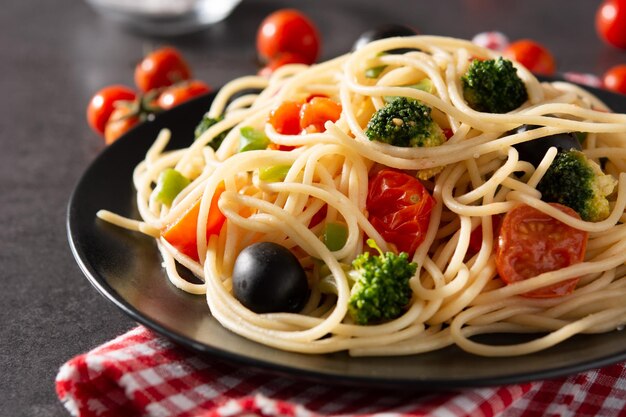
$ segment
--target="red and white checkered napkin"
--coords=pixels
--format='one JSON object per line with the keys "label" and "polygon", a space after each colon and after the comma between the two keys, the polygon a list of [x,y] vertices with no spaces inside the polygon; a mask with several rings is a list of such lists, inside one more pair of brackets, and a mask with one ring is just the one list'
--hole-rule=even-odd
{"label": "red and white checkered napkin", "polygon": [[161,416],[165,417],[276,416],[320,417],[325,416],[373,416],[377,417],[406,416],[611,416],[626,416],[626,362],[559,380],[431,394],[408,392],[391,393],[367,389],[322,385],[280,377],[198,356],[181,348],[140,326],[87,353],[74,358],[62,366],[56,380],[57,393],[67,409],[76,417],[99,417]]}

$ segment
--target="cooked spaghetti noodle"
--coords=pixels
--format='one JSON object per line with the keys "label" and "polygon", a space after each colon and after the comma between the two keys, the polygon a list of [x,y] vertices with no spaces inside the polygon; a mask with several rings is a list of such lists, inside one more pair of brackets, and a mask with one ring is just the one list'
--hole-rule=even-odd
{"label": "cooked spaghetti noodle", "polygon": [[[376,41],[355,52],[311,67],[291,65],[280,68],[269,78],[251,76],[232,81],[221,89],[210,107],[209,117],[224,117],[185,149],[165,151],[170,132],[163,130],[133,175],[141,221],[129,220],[103,210],[97,214],[106,221],[156,237],[169,280],[183,291],[205,295],[212,315],[226,328],[251,340],[280,349],[312,354],[347,350],[353,355],[405,355],[436,350],[452,344],[478,355],[495,356],[524,355],[553,346],[576,334],[614,331],[626,322],[626,229],[624,212],[626,204],[626,115],[611,113],[603,103],[582,88],[563,82],[541,82],[521,66],[516,67],[530,98],[519,108],[507,114],[478,113],[465,103],[459,81],[473,58],[495,58],[495,53],[465,41],[444,37],[420,36]],[[410,281],[413,296],[403,315],[388,322],[367,326],[354,324],[346,314],[351,287],[344,266],[365,250],[364,237],[373,238],[384,252],[396,250],[370,223],[366,207],[369,171],[381,166],[432,174],[425,183],[436,201],[425,238],[412,257],[419,268]],[[517,150],[511,145],[563,132],[588,132],[583,152],[594,161],[604,160],[605,172],[618,179],[608,218],[594,223],[577,219],[542,201],[536,187],[557,153],[553,147],[537,168],[519,159]],[[585,261],[506,286],[496,272],[492,215],[504,214],[523,202],[577,229],[589,232]],[[253,313],[233,297],[231,276],[235,259],[244,247],[259,241],[277,242],[293,251],[306,271],[310,288],[308,301],[300,313]],[[409,97],[432,107],[435,121],[453,133],[444,144],[433,147],[398,147],[369,140],[363,131],[373,113],[385,105],[385,96]],[[285,100],[299,101],[320,93],[341,103],[341,118],[326,123],[324,132],[282,136],[267,121],[269,112]],[[201,198],[197,234],[198,262],[184,255],[161,236],[161,231],[184,213]],[[154,199],[154,182],[165,168],[173,168],[193,180],[168,207]],[[243,125],[263,130],[276,148],[238,153]],[[529,342],[505,346],[485,345],[470,338],[485,333],[543,333]],[[347,240],[341,249],[331,252],[318,237],[325,223],[339,221],[347,226]],[[577,277],[581,279],[572,294],[556,298],[529,298],[520,295]],[[223,185],[218,205],[226,220],[219,233],[206,238],[206,222],[214,194]],[[260,181],[258,170],[274,166],[289,166],[283,181]],[[192,284],[177,274],[177,262],[187,267],[205,283]],[[481,227],[483,240],[478,253],[468,253],[471,232]],[[432,82],[433,93],[406,86],[426,78]],[[231,129],[216,152],[208,145],[213,137]],[[385,71],[374,80],[364,76],[366,69],[385,65]],[[520,133],[509,133],[523,123],[540,127]],[[383,54],[398,47],[414,49],[403,54]],[[333,283],[334,295],[324,291],[320,282]],[[310,220],[325,208],[323,219],[314,226]],[[261,92],[233,97],[252,88]],[[296,147],[289,151],[277,149],[280,145]]]}

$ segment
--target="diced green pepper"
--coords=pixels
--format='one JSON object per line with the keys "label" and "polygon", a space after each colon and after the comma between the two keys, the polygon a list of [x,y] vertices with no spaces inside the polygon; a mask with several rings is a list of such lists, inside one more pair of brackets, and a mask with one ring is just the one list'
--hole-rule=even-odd
{"label": "diced green pepper", "polygon": [[[432,81],[428,78],[424,78],[417,83],[409,85],[403,86],[408,87],[423,91],[428,93],[433,94],[435,90]],[[385,96],[383,100],[388,103],[398,98],[397,96]]]}
{"label": "diced green pepper", "polygon": [[270,182],[279,182],[284,180],[288,172],[292,165],[278,165],[262,168],[259,171],[259,179],[263,181]]}
{"label": "diced green pepper", "polygon": [[247,126],[241,128],[240,131],[241,137],[240,141],[239,152],[244,152],[254,150],[262,150],[266,149],[270,142],[268,138],[262,130],[256,129],[252,127]]}
{"label": "diced green pepper", "polygon": [[340,250],[345,244],[347,240],[348,234],[348,230],[345,224],[340,223],[329,222],[325,226],[322,237],[324,243],[330,251],[335,251]]}
{"label": "diced green pepper", "polygon": [[365,71],[365,76],[368,78],[374,79],[379,77],[382,72],[384,71],[387,66],[385,65],[380,65],[382,66],[377,66],[369,68]]}
{"label": "diced green pepper", "polygon": [[172,168],[168,168],[160,173],[155,190],[155,197],[157,201],[168,206],[170,205],[174,199],[184,188],[190,184],[190,180],[179,172]]}

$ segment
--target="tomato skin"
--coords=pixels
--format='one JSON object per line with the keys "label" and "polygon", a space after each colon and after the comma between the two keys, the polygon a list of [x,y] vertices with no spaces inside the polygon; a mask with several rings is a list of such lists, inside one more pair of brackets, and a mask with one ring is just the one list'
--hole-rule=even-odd
{"label": "tomato skin", "polygon": [[[482,246],[483,238],[482,225],[478,225],[472,232],[470,236],[470,240],[467,253],[472,256],[479,252]],[[502,220],[502,215],[496,214],[491,217],[492,226],[492,230],[493,236],[498,236]],[[495,250],[495,246],[493,249]]]}
{"label": "tomato skin", "polygon": [[157,88],[166,87],[181,81],[187,80],[191,78],[191,71],[189,66],[182,56],[179,51],[171,47],[163,47],[152,52],[145,56],[135,68],[134,77],[136,85],[141,91],[146,92]]}
{"label": "tomato skin", "polygon": [[130,105],[119,106],[114,110],[105,127],[104,133],[105,143],[109,145],[117,140],[129,130],[139,123],[140,119],[136,110],[136,104],[128,104]]}
{"label": "tomato skin", "polygon": [[596,29],[601,38],[608,44],[621,49],[626,49],[626,0],[605,0],[598,9],[595,21]]}
{"label": "tomato skin", "polygon": [[[200,199],[179,218],[174,222],[166,227],[161,233],[162,237],[178,250],[197,262],[199,261],[197,242],[197,228],[201,199]],[[218,204],[219,199],[225,188],[223,183],[217,187],[212,199],[210,205],[206,228],[206,233],[207,241],[210,235],[219,233],[226,219],[219,209]]]}
{"label": "tomato skin", "polygon": [[300,128],[308,133],[324,132],[326,130],[324,124],[328,121],[336,122],[340,118],[342,110],[342,105],[329,98],[316,96],[312,98],[302,105],[300,112]]}
{"label": "tomato skin", "polygon": [[509,58],[517,61],[533,73],[547,76],[554,75],[556,68],[555,60],[552,54],[548,49],[536,42],[528,39],[524,39],[512,43],[504,50],[504,55]]}
{"label": "tomato skin", "polygon": [[157,101],[157,106],[165,110],[170,109],[180,104],[193,98],[207,93],[211,91],[210,86],[203,82],[198,80],[192,80],[186,82],[178,83],[166,88],[159,97]]}
{"label": "tomato skin", "polygon": [[87,108],[87,120],[90,127],[97,133],[104,134],[106,124],[115,109],[115,103],[119,101],[133,101],[136,97],[135,91],[128,87],[121,85],[111,85],[101,89],[91,98]]}
{"label": "tomato skin", "polygon": [[626,94],[626,64],[621,64],[623,65],[618,65],[611,68],[603,75],[603,86],[608,90],[623,94]]}
{"label": "tomato skin", "polygon": [[[525,280],[546,272],[555,271],[576,263],[583,262],[588,236],[587,232],[575,229],[527,205],[519,205],[506,214],[502,222],[496,250],[496,265],[498,273],[501,279],[508,284]],[[571,293],[576,288],[579,278],[573,278],[565,281],[529,292],[521,295],[532,298],[549,298],[563,296]],[[554,207],[573,217],[580,218],[576,212],[568,207],[555,203],[549,203]]]}
{"label": "tomato skin", "polygon": [[366,205],[369,215],[369,221],[387,242],[393,243],[399,251],[407,252],[411,256],[424,240],[428,227],[432,210],[436,203],[435,200],[417,178],[402,172],[391,169],[382,169],[371,176],[369,180],[368,193]]}
{"label": "tomato skin", "polygon": [[283,66],[289,64],[308,64],[307,59],[299,54],[287,52],[279,55],[279,56],[269,61],[269,63],[261,69],[258,73],[259,76],[269,77],[274,71]]}
{"label": "tomato skin", "polygon": [[320,37],[317,29],[310,19],[298,11],[293,9],[281,9],[267,16],[262,22],[258,30],[256,40],[257,51],[260,57],[265,61],[270,61],[277,58],[284,53],[292,53],[297,54],[304,59],[304,64],[311,64],[315,62],[318,56],[320,47]]}
{"label": "tomato skin", "polygon": [[269,117],[268,121],[278,133],[285,135],[295,135],[299,134],[301,130],[300,125],[300,111],[303,104],[292,101],[285,101],[276,108],[271,111]]}

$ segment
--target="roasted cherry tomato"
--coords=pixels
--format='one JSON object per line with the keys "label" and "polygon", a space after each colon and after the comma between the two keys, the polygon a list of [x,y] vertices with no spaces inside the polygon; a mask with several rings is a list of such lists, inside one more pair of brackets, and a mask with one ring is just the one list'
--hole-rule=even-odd
{"label": "roasted cherry tomato", "polygon": [[289,53],[297,54],[304,60],[303,63],[310,64],[314,63],[318,56],[320,48],[320,38],[317,29],[311,20],[296,10],[290,9],[284,9],[275,12],[266,17],[261,24],[257,33],[256,43],[258,53],[262,60],[269,61],[279,58],[282,54]]}
{"label": "roasted cherry tomato", "polygon": [[135,100],[136,96],[135,92],[128,87],[120,85],[113,85],[100,89],[91,99],[87,108],[87,120],[90,127],[99,134],[104,134],[106,124],[115,109],[115,103],[119,101],[131,101]]}
{"label": "roasted cherry tomato", "polygon": [[412,176],[402,172],[390,169],[382,169],[370,177],[366,205],[369,215],[369,220],[386,241],[394,244],[399,251],[407,252],[412,255],[425,238],[429,223],[432,210],[436,202],[419,180]]}
{"label": "roasted cherry tomato", "polygon": [[323,132],[326,130],[324,124],[328,121],[336,122],[341,115],[342,108],[340,104],[326,97],[314,97],[302,105],[300,112],[300,127],[308,133]]}
{"label": "roasted cherry tomato", "polygon": [[257,73],[261,76],[268,77],[277,69],[285,65],[290,64],[308,64],[307,59],[299,54],[295,53],[291,53],[287,52],[289,53],[284,53],[273,59]]}
{"label": "roasted cherry tomato", "polygon": [[618,48],[626,49],[626,0],[607,0],[602,3],[597,12],[596,17],[596,29],[601,38],[607,43]]}
{"label": "roasted cherry tomato", "polygon": [[618,65],[609,69],[603,76],[603,85],[606,89],[623,94],[626,94],[626,64]]}
{"label": "roasted cherry tomato", "polygon": [[294,135],[299,134],[301,130],[300,125],[300,111],[303,104],[292,101],[285,101],[276,108],[271,111],[269,117],[268,121],[278,133],[286,135]]}
{"label": "roasted cherry tomato", "polygon": [[157,102],[158,107],[165,109],[169,109],[193,98],[207,93],[211,91],[211,89],[205,82],[195,80],[179,83],[178,83],[166,88],[161,94],[158,99]]}
{"label": "roasted cherry tomato", "polygon": [[125,133],[139,123],[140,120],[136,103],[130,103],[127,105],[121,105],[116,107],[105,126],[104,135],[106,144],[110,144],[117,140]]}
{"label": "roasted cherry tomato", "polygon": [[[558,270],[583,260],[587,243],[588,233],[569,226],[528,205],[520,205],[508,212],[503,219],[498,240],[496,254],[496,264],[498,273],[501,279],[508,284],[517,282],[534,277],[542,273]],[[577,285],[578,278],[574,278],[523,294],[524,296],[536,298],[547,298],[563,296],[571,293]],[[549,203],[572,217],[580,218],[575,211],[565,206],[555,203]]]}
{"label": "roasted cherry tomato", "polygon": [[157,88],[166,87],[181,81],[187,80],[191,78],[191,70],[179,51],[171,47],[164,47],[150,53],[136,66],[134,76],[135,82],[139,89],[145,92]]}
{"label": "roasted cherry tomato", "polygon": [[[197,242],[197,226],[201,200],[198,200],[194,205],[177,220],[166,228],[162,233],[163,238],[182,253],[188,256],[195,261],[199,261]],[[223,184],[217,187],[212,199],[210,205],[206,228],[206,235],[208,240],[210,235],[219,233],[226,218],[219,209],[218,204],[219,198],[224,190]]]}
{"label": "roasted cherry tomato", "polygon": [[504,50],[504,55],[509,58],[517,61],[533,73],[537,74],[550,76],[554,74],[556,70],[555,60],[552,54],[547,48],[532,40],[524,39],[512,43]]}

